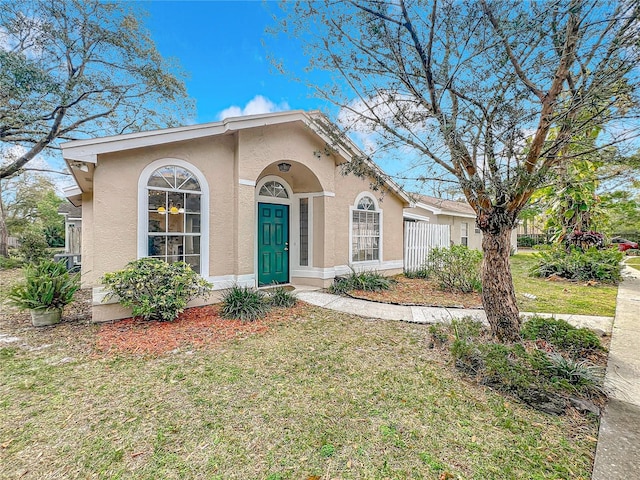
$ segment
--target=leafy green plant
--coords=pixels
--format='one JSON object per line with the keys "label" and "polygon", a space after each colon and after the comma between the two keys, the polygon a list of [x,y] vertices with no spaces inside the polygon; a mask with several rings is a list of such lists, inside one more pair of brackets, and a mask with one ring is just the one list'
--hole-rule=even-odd
{"label": "leafy green plant", "polygon": [[224,318],[237,319],[245,321],[253,321],[258,319],[264,317],[270,308],[270,302],[263,292],[249,287],[242,287],[234,285],[223,294],[221,314]]}
{"label": "leafy green plant", "polygon": [[576,328],[564,320],[552,318],[533,317],[525,322],[521,330],[521,335],[523,339],[530,340],[542,339],[563,350],[574,357],[586,355],[603,349],[602,343],[596,334],[590,330],[585,328]]}
{"label": "leafy green plant", "polygon": [[101,280],[108,292],[107,298],[117,298],[121,305],[132,308],[133,315],[147,320],[172,321],[185,309],[189,301],[199,297],[206,298],[210,293],[212,285],[201,277],[187,264],[183,262],[168,263],[154,258],[144,258],[128,263],[124,269],[119,271],[105,274]]}
{"label": "leafy green plant", "polygon": [[288,291],[285,287],[279,286],[270,291],[268,300],[273,306],[277,307],[281,307],[288,308],[293,306],[297,303],[297,299],[293,293]]}
{"label": "leafy green plant", "polygon": [[69,274],[64,263],[46,260],[37,264],[33,264],[27,267],[25,273],[25,282],[16,285],[10,290],[8,298],[11,303],[21,309],[38,310],[48,310],[61,309],[72,301],[75,293],[80,287],[79,274]]}
{"label": "leafy green plant", "polygon": [[21,259],[14,257],[11,256],[7,257],[1,257],[0,255],[0,270],[6,270],[20,267],[23,263]]}
{"label": "leafy green plant", "polygon": [[26,263],[37,263],[46,258],[48,245],[43,231],[35,227],[23,231],[19,238],[19,243],[18,252]]}
{"label": "leafy green plant", "polygon": [[548,355],[549,363],[547,367],[547,374],[552,382],[558,383],[563,389],[567,390],[574,389],[578,392],[602,394],[603,392],[604,369],[591,364],[583,360],[576,361],[565,357],[558,353],[552,353]]}
{"label": "leafy green plant", "polygon": [[552,247],[540,250],[535,254],[539,264],[532,269],[532,274],[539,277],[548,277],[554,274],[567,279],[584,281],[595,280],[606,282],[618,282],[621,278],[621,267],[620,263],[624,254],[614,249],[606,249],[600,250],[593,247],[583,251],[573,247],[566,251],[562,245],[556,245]]}
{"label": "leafy green plant", "polygon": [[336,277],[334,283],[329,289],[330,293],[343,294],[353,290],[376,291],[389,290],[395,281],[376,271],[367,271],[357,272],[353,271],[347,276]]}
{"label": "leafy green plant", "polygon": [[462,245],[454,245],[448,248],[435,248],[430,251],[427,260],[429,272],[429,277],[435,279],[443,290],[458,291],[465,293],[481,290],[480,271],[480,266],[482,259],[482,253],[477,250],[470,249]]}
{"label": "leafy green plant", "polygon": [[408,278],[420,278],[424,279],[429,278],[429,269],[425,266],[419,268],[411,270],[405,270],[404,275]]}

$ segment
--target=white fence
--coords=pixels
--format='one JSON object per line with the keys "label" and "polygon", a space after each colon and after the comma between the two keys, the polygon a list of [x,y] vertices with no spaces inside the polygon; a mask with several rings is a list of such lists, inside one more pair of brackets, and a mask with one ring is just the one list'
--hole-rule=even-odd
{"label": "white fence", "polygon": [[415,270],[425,265],[426,258],[430,250],[435,247],[450,247],[450,225],[444,225],[432,224],[420,221],[421,222],[404,222],[404,267],[405,271]]}
{"label": "white fence", "polygon": [[7,239],[8,243],[7,242],[7,246],[11,248],[15,248],[19,247],[20,243],[17,237],[13,237],[9,236]]}

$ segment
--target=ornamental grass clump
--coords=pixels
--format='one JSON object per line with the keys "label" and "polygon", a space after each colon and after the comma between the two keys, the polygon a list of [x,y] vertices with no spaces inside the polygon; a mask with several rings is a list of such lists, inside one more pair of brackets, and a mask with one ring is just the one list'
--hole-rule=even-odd
{"label": "ornamental grass clump", "polygon": [[357,272],[353,271],[347,276],[336,277],[334,283],[329,289],[330,293],[340,294],[344,294],[350,291],[355,290],[370,291],[374,292],[378,291],[389,290],[396,281],[376,271],[367,271]]}
{"label": "ornamental grass clump", "polygon": [[196,298],[207,298],[213,286],[201,277],[187,263],[181,262],[169,263],[153,258],[143,258],[131,262],[122,270],[104,275],[101,280],[108,292],[107,298],[117,298],[120,304],[131,309],[133,315],[147,320],[166,321],[173,321],[186,307],[188,302]]}
{"label": "ornamental grass clump", "polygon": [[250,287],[234,285],[223,294],[221,313],[223,318],[233,319],[237,319],[245,321],[254,321],[265,316],[268,312],[271,306],[270,302],[263,292]]}
{"label": "ornamental grass clump", "polygon": [[277,307],[284,308],[288,308],[292,307],[297,303],[297,299],[295,295],[284,287],[280,286],[274,288],[270,291],[268,299],[272,306]]}

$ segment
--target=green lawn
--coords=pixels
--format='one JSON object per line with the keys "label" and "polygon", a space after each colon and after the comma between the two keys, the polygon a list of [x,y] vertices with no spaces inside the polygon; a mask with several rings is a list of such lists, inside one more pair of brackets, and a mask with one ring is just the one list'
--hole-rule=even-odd
{"label": "green lawn", "polygon": [[637,257],[628,257],[626,260],[626,265],[637,270],[640,270],[640,257],[635,256]]}
{"label": "green lawn", "polygon": [[398,322],[370,321],[310,307],[301,317],[275,325],[270,331],[210,348],[146,358],[130,356],[109,357],[93,352],[97,325],[62,324],[51,330],[22,329],[23,341],[34,347],[52,344],[44,349],[0,348],[0,460],[3,478],[40,479],[285,479],[590,479],[597,427],[595,420],[544,415],[462,379],[443,359],[443,352],[426,348],[428,327]]}
{"label": "green lawn", "polygon": [[[617,289],[616,285],[599,284],[595,286],[585,286],[585,282],[570,282],[566,281],[552,282],[543,279],[530,276],[529,272],[536,263],[536,257],[528,252],[511,256],[512,273],[519,306],[522,311],[592,315],[613,316],[615,312]],[[524,292],[537,296],[535,300],[524,298]]]}

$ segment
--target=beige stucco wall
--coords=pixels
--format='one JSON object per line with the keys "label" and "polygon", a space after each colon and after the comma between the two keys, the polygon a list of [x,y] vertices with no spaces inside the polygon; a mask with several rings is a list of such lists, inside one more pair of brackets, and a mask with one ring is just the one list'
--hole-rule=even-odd
{"label": "beige stucco wall", "polygon": [[[276,175],[292,187],[294,194],[310,194],[310,209],[313,215],[311,269],[331,271],[333,267],[350,265],[349,227],[350,209],[361,192],[368,191],[376,198],[380,197],[380,192],[370,192],[369,181],[352,176],[342,176],[337,165],[345,159],[324,154],[325,143],[300,124],[288,124],[242,130],[236,133],[100,155],[94,172],[93,193],[83,195],[83,285],[99,287],[99,279],[104,273],[119,270],[138,256],[138,213],[139,179],[144,169],[154,161],[175,158],[191,164],[203,174],[207,181],[210,195],[208,277],[251,278],[255,268],[256,222],[256,185],[266,176]],[[387,192],[379,205],[383,212],[383,235],[382,260],[401,262],[403,257],[403,202],[395,193]],[[95,320],[104,320],[125,317],[127,312],[114,305],[99,305],[94,310]],[[319,286],[328,284],[330,279],[311,276],[295,277],[293,281]],[[277,165],[282,160],[293,165],[289,173],[279,172]],[[327,275],[325,271],[313,275]]]}

